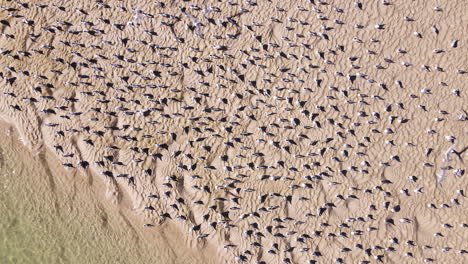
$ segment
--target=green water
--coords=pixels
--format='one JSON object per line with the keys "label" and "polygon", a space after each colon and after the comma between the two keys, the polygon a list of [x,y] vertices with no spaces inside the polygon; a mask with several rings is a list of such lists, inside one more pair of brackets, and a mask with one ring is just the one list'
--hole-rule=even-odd
{"label": "green water", "polygon": [[136,229],[131,220],[117,209],[110,209],[98,201],[95,193],[85,184],[90,182],[85,176],[64,173],[62,168],[55,168],[39,157],[30,155],[25,148],[14,140],[4,136],[6,129],[1,129],[0,134],[1,141],[0,148],[0,264],[19,263],[165,263],[202,263],[184,255],[183,251],[175,252],[164,237],[156,237],[155,242],[141,237],[141,231]]}

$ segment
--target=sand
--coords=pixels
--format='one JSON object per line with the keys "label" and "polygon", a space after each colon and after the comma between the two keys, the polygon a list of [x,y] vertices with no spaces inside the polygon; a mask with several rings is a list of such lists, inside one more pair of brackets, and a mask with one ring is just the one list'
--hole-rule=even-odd
{"label": "sand", "polygon": [[[465,1],[204,1],[82,1],[78,2],[50,1],[45,6],[2,1],[2,34],[0,41],[3,84],[0,99],[0,116],[18,130],[22,141],[36,158],[50,151],[59,161],[53,163],[76,176],[57,185],[73,185],[77,179],[89,184],[99,182],[101,198],[90,198],[118,211],[143,233],[158,233],[168,225],[173,231],[166,239],[176,241],[177,247],[216,259],[216,263],[363,263],[381,261],[385,263],[462,263],[467,261],[466,197],[467,111],[466,83],[467,79],[468,8]],[[174,260],[174,256],[166,255],[164,264]]]}
{"label": "sand", "polygon": [[181,235],[178,230],[166,225],[150,233],[143,229],[140,221],[126,206],[117,207],[110,204],[101,191],[102,183],[98,181],[93,182],[89,175],[85,178],[78,174],[65,171],[53,153],[47,151],[35,156],[19,141],[17,132],[11,126],[0,123],[1,145],[1,176],[0,209],[2,213],[0,225],[0,263],[116,263],[217,263],[216,261],[176,245]]}

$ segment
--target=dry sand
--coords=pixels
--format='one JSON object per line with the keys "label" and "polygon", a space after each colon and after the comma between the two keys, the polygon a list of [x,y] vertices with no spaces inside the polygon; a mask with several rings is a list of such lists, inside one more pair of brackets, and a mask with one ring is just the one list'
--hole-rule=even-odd
{"label": "dry sand", "polygon": [[179,245],[214,257],[221,263],[362,263],[381,261],[385,263],[467,263],[468,237],[465,203],[468,103],[466,94],[468,38],[468,5],[466,1],[204,1],[50,1],[42,5],[3,1],[0,47],[3,78],[0,115],[18,129],[23,141],[36,156],[50,149],[68,170],[92,182],[102,181],[106,203],[130,212],[144,222],[145,232],[155,232],[167,225],[175,227],[182,235],[176,237]]}

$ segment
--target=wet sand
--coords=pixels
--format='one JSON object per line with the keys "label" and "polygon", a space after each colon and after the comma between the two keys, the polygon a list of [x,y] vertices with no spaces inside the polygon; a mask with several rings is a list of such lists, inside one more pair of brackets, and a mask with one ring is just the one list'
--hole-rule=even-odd
{"label": "wet sand", "polygon": [[110,203],[101,192],[102,183],[89,181],[80,176],[63,169],[55,156],[48,152],[33,156],[20,140],[14,128],[4,123],[0,123],[0,180],[1,184],[0,199],[0,262],[5,264],[38,263],[177,263],[217,263],[180,245],[180,231],[165,225],[149,233],[142,229],[139,219],[125,206],[118,207]]}
{"label": "wet sand", "polygon": [[380,261],[387,263],[464,263],[468,254],[466,212],[466,161],[468,142],[466,82],[468,77],[468,10],[466,1],[278,1],[198,1],[82,1],[78,3],[55,1],[42,5],[4,1],[1,39],[2,91],[0,98],[0,115],[17,128],[24,143],[36,157],[47,150],[58,158],[57,164],[88,184],[101,182],[96,192],[104,196],[101,202],[112,204],[137,218],[128,222],[150,233],[168,224],[181,235],[174,235],[177,244],[214,258],[220,263],[366,263]]}

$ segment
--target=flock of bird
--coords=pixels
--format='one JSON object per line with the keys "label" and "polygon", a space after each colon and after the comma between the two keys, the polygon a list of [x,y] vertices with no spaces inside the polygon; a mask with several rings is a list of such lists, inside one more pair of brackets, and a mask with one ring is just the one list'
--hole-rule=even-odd
{"label": "flock of bird", "polygon": [[20,131],[33,142],[40,142],[53,149],[68,170],[91,171],[115,188],[113,193],[130,197],[150,230],[167,221],[175,222],[184,232],[187,241],[215,247],[229,262],[254,263],[423,263],[468,263],[468,238],[465,202],[466,177],[464,159],[468,145],[466,83],[467,26],[468,7],[464,1],[249,0],[111,1],[3,1],[0,8],[1,115],[23,127]]}

